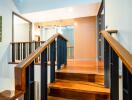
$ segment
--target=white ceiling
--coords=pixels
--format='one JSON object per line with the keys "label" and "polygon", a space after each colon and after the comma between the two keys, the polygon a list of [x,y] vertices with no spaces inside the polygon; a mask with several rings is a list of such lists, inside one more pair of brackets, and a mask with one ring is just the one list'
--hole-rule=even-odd
{"label": "white ceiling", "polygon": [[83,4],[89,4],[87,3],[91,4],[89,3],[101,2],[101,0],[13,0],[16,6],[21,13],[28,13],[41,11],[54,9],[66,7],[78,5]]}
{"label": "white ceiling", "polygon": [[23,16],[33,22],[42,22],[47,21],[60,20],[65,19],[76,18],[90,16],[96,16],[100,5],[100,3],[92,3],[90,4],[84,4],[76,6],[70,7],[61,8],[52,10],[43,11],[31,13],[25,14],[23,14]]}

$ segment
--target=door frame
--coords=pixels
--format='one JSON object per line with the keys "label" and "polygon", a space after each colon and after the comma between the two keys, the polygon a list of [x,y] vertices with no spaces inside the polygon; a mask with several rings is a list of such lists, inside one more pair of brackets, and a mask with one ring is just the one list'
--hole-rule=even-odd
{"label": "door frame", "polygon": [[15,12],[12,12],[12,42],[14,42],[14,16],[16,16],[20,18],[29,23],[29,41],[32,41],[32,22],[20,15]]}

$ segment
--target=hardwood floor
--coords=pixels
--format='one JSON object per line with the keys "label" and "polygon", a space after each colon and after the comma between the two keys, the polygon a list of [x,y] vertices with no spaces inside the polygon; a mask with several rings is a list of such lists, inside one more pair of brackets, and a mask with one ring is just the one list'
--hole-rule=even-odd
{"label": "hardwood floor", "polygon": [[87,82],[82,83],[82,82],[68,81],[58,80],[54,83],[51,83],[49,86],[49,87],[66,89],[70,89],[74,91],[84,92],[88,93],[101,94],[109,94],[110,92],[110,90],[99,85],[93,83],[93,84],[89,82],[85,83]]}
{"label": "hardwood floor", "polygon": [[76,73],[80,73],[89,74],[87,73],[92,74],[104,74],[104,72],[103,67],[100,68],[101,65],[98,64],[101,64],[97,62],[93,62],[81,61],[68,61],[67,64],[67,66],[61,70],[59,71],[63,72],[67,73],[65,72],[70,73],[68,72]]}
{"label": "hardwood floor", "polygon": [[57,97],[52,96],[48,96],[48,100],[74,100],[72,99],[68,99]]}
{"label": "hardwood floor", "polygon": [[[53,97],[59,97],[64,98],[68,100],[68,99],[77,100],[109,100],[110,90],[110,89],[104,87],[104,80],[103,67],[98,70],[98,63],[94,62],[89,62],[73,61],[69,61],[65,67],[60,70],[56,72],[56,81],[53,83],[49,84],[49,86],[50,90],[49,95]],[[60,100],[58,99],[52,99],[55,100]]]}

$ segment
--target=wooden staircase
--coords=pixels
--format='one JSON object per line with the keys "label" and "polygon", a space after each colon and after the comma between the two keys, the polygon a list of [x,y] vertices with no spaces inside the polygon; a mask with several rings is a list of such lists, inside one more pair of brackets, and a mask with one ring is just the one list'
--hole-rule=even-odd
{"label": "wooden staircase", "polygon": [[53,83],[49,84],[49,100],[109,100],[110,92],[110,90],[109,89],[104,87],[103,82],[104,84],[104,77],[103,73],[98,73],[98,71],[96,69],[96,63],[84,62],[86,63],[82,62],[75,62],[71,64],[71,61],[66,67],[61,70],[57,71],[56,74],[56,81]]}

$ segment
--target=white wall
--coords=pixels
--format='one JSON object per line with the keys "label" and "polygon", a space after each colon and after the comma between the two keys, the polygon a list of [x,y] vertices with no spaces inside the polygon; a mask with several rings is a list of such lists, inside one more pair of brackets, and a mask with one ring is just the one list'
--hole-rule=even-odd
{"label": "white wall", "polygon": [[[131,12],[132,6],[132,0],[105,0],[105,18],[106,26],[107,26],[111,29],[118,29],[119,32],[118,33],[116,37],[121,44],[131,53],[132,53],[132,10]],[[122,89],[122,84],[118,84],[120,85],[119,92],[120,93],[119,100],[123,100],[121,89]],[[120,75],[122,72],[122,67],[120,64]],[[120,83],[122,83],[121,81]]]}
{"label": "white wall", "polygon": [[10,53],[9,49],[10,51],[9,46],[9,44],[12,40],[12,11],[18,12],[18,11],[14,5],[12,1],[13,0],[0,0],[0,16],[1,14],[3,19],[2,24],[3,22],[2,27],[2,42],[0,42],[0,77],[9,77],[9,68],[8,64],[9,58],[9,51]]}
{"label": "white wall", "polygon": [[117,37],[120,42],[124,47],[128,49],[131,54],[132,52],[132,14],[131,10],[132,8],[132,0],[105,0],[105,12],[106,26],[108,26],[110,28],[115,28],[119,30],[118,36]]}
{"label": "white wall", "polygon": [[17,23],[19,24],[15,24],[14,27],[15,27],[14,30],[14,42],[23,42],[21,41],[25,42],[28,42],[29,40],[29,31],[30,27],[29,29],[29,23]]}

